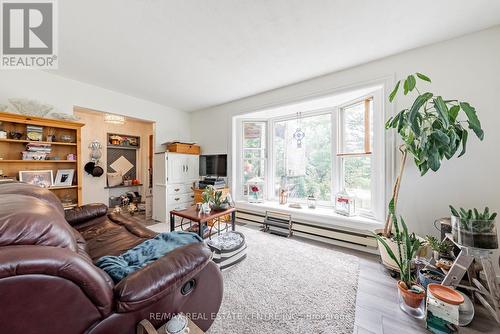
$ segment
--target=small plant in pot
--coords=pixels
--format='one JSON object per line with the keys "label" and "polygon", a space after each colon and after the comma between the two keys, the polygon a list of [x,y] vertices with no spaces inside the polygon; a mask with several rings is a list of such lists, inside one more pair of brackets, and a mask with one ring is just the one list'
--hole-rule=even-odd
{"label": "small plant in pot", "polygon": [[227,210],[231,205],[230,199],[229,195],[223,198],[223,191],[218,191],[214,188],[212,186],[208,186],[202,193],[202,199],[203,203],[208,203],[211,209],[216,211],[220,211]]}
{"label": "small plant in pot", "polygon": [[447,259],[451,258],[450,252],[453,248],[453,245],[451,243],[444,241],[439,241],[436,237],[428,235],[426,237],[426,241],[433,251],[433,257],[435,261],[437,261],[441,258],[443,258]]}
{"label": "small plant in pot", "polygon": [[396,249],[395,241],[392,237],[393,231],[393,221],[391,212],[395,212],[399,195],[399,191],[407,160],[410,156],[423,177],[430,170],[437,173],[445,159],[449,160],[458,153],[458,157],[464,156],[470,129],[482,141],[484,137],[484,133],[474,107],[467,102],[454,99],[447,99],[433,93],[421,90],[417,83],[431,83],[431,79],[426,75],[418,73],[408,75],[404,80],[399,80],[388,98],[391,103],[402,88],[404,95],[413,94],[417,95],[410,106],[400,111],[393,117],[389,118],[385,125],[386,129],[395,129],[402,142],[399,148],[401,155],[398,174],[393,187],[392,195],[384,228],[376,233],[384,238],[379,240],[379,248],[384,265],[394,268],[395,264],[382,246],[380,240],[390,244],[392,249]]}
{"label": "small plant in pot", "polygon": [[488,207],[485,208],[483,212],[479,212],[476,208],[467,210],[463,208],[457,210],[452,206],[450,205],[452,216],[452,231],[455,241],[464,246],[483,249],[498,249],[498,242],[495,217],[496,219],[497,213],[491,213]]}
{"label": "small plant in pot", "polygon": [[[395,214],[392,214],[392,221],[395,231],[394,239],[396,240],[397,252],[393,251],[384,238],[378,235],[375,236],[385,249],[389,255],[391,259],[395,262],[399,269],[400,273],[400,279],[397,283],[400,295],[404,303],[407,307],[400,305],[402,310],[413,316],[416,316],[412,310],[419,308],[425,297],[425,289],[421,286],[416,284],[412,269],[413,265],[413,261],[422,243],[413,235],[409,233],[404,219],[401,217],[399,222]],[[399,224],[401,224],[401,230]]]}

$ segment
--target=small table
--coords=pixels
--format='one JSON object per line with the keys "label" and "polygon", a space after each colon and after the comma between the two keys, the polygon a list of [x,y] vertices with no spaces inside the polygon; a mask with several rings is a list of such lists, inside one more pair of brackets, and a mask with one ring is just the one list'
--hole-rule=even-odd
{"label": "small table", "polygon": [[207,225],[207,222],[223,217],[227,215],[231,215],[231,222],[232,230],[235,231],[236,209],[234,208],[230,208],[226,210],[220,211],[214,211],[212,210],[209,214],[205,214],[197,210],[195,206],[182,210],[177,211],[175,210],[170,211],[170,231],[175,231],[175,216],[183,218],[188,220],[192,222],[198,223],[198,235],[203,238],[203,226]]}
{"label": "small table", "polygon": [[[137,329],[136,333],[139,334],[165,334],[166,332],[165,328],[166,324],[162,326],[157,330],[154,327],[148,320],[143,320],[137,325]],[[192,319],[188,319],[188,328],[190,329],[189,334],[204,334],[204,332],[195,324],[190,320]]]}

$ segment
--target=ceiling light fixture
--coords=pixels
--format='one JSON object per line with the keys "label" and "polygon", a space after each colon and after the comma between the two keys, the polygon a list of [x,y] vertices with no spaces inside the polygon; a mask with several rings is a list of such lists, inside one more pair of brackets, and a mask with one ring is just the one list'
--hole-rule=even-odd
{"label": "ceiling light fixture", "polygon": [[123,125],[125,122],[125,117],[119,115],[109,114],[105,114],[104,116],[104,120],[106,123],[119,125]]}

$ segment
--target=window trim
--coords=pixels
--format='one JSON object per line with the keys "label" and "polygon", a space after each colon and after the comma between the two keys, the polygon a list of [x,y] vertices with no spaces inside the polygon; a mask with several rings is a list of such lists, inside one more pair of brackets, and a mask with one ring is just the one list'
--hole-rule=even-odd
{"label": "window trim", "polygon": [[[238,198],[247,200],[247,198],[244,194],[243,174],[242,164],[243,160],[264,160],[264,179],[266,183],[266,188],[263,194],[264,199],[267,200],[268,188],[268,166],[270,165],[269,160],[269,131],[268,133],[269,124],[268,119],[263,119],[243,118],[238,121],[238,129],[239,139],[237,143],[237,152],[236,175],[235,190]],[[264,143],[264,157],[260,158],[246,159],[244,157],[244,149],[243,145],[244,135],[244,123],[264,123],[266,135]]]}
{"label": "window trim", "polygon": [[[391,185],[385,184],[385,180],[390,181],[394,173],[394,145],[390,139],[392,139],[385,131],[384,125],[386,116],[395,113],[393,109],[386,110],[386,105],[383,98],[388,95],[388,88],[393,82],[395,78],[385,78],[368,82],[362,85],[352,86],[348,90],[353,90],[369,86],[374,87],[370,93],[343,104],[344,105],[373,96],[373,141],[371,149],[373,156],[378,157],[372,165],[372,173],[373,187],[377,189],[372,196],[372,202],[373,212],[369,213],[359,212],[360,216],[379,221],[383,221],[386,210],[387,192]],[[274,126],[273,122],[280,120],[295,119],[297,114],[281,116],[273,118],[251,118],[245,117],[246,113],[261,111],[270,107],[266,105],[256,109],[243,111],[233,117],[233,130],[231,130],[234,145],[232,149],[234,156],[231,160],[234,165],[232,169],[235,181],[232,187],[237,199],[246,199],[242,195],[242,171],[241,167],[242,159],[242,122],[267,122],[266,153],[266,191],[264,195],[264,200],[278,200],[274,194],[274,181],[275,177],[271,161],[274,160],[273,134]],[[340,171],[339,160],[337,156],[337,147],[335,143],[338,133],[338,126],[332,126],[331,136],[332,148],[332,195],[331,202],[326,206],[333,206],[335,194],[339,192]],[[338,124],[339,106],[330,106],[328,107],[302,112],[303,117],[311,116],[315,114],[322,114],[331,113],[332,124]],[[297,103],[312,99],[313,95],[301,100],[295,99],[287,102],[286,104]],[[327,91],[329,96],[347,89],[346,88]],[[321,98],[327,96],[324,91],[323,94],[314,94],[314,98]],[[273,105],[273,107],[283,106],[283,103]],[[323,204],[318,202],[319,207]]]}

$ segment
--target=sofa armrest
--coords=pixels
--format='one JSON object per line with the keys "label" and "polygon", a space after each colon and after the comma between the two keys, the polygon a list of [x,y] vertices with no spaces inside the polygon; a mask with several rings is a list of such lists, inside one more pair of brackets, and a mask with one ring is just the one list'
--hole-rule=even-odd
{"label": "sofa armrest", "polygon": [[85,258],[66,248],[43,246],[36,246],[28,245],[26,246],[12,246],[2,247],[0,254],[0,279],[17,276],[30,275],[42,275],[62,278],[70,281],[74,283],[76,288],[81,289],[87,297],[95,306],[104,318],[111,312],[113,304],[113,283],[111,279],[105,272],[98,268]]}
{"label": "sofa armrest", "polygon": [[106,205],[98,203],[89,204],[78,207],[65,211],[65,217],[68,223],[73,226],[82,224],[89,221],[106,215],[108,211],[108,207]]}
{"label": "sofa armrest", "polygon": [[176,249],[154,262],[126,277],[115,286],[114,291],[117,302],[117,312],[129,312],[143,308],[155,302],[176,289],[180,289],[182,285],[204,268],[211,259],[212,254],[209,248],[203,243],[191,244]]}

